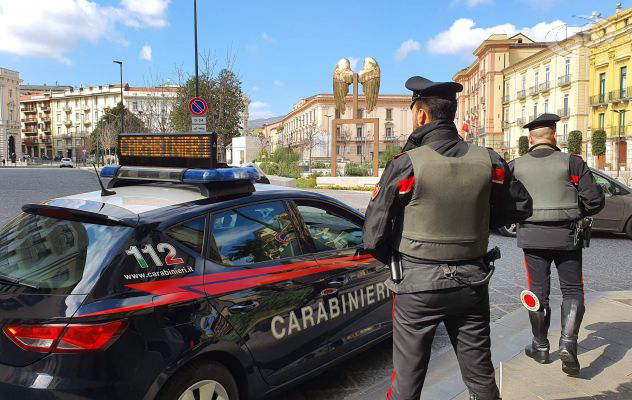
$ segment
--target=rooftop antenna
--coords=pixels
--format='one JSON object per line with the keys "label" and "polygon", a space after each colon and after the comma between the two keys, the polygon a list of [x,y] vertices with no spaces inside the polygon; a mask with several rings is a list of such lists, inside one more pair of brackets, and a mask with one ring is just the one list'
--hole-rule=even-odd
{"label": "rooftop antenna", "polygon": [[102,182],[99,174],[95,164],[93,162],[93,167],[95,171],[97,178],[101,188],[101,195],[102,197],[107,196],[114,195],[117,193],[114,191],[106,189]]}

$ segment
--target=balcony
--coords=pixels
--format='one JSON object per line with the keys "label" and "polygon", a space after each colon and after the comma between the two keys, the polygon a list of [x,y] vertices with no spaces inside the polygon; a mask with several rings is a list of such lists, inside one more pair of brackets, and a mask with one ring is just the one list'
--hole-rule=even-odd
{"label": "balcony", "polygon": [[84,105],[83,107],[83,111],[87,113],[88,112],[92,109],[91,108],[89,105]]}
{"label": "balcony", "polygon": [[35,117],[28,117],[24,119],[23,118],[23,122],[26,124],[35,123],[37,123],[37,118]]}
{"label": "balcony", "polygon": [[481,136],[486,134],[486,132],[485,127],[479,127],[477,130],[477,136]]}
{"label": "balcony", "polygon": [[539,88],[537,85],[529,88],[529,94],[530,96],[534,96],[539,94]]}
{"label": "balcony", "polygon": [[398,139],[398,137],[396,136],[392,136],[392,135],[390,136],[386,136],[382,139],[385,141],[397,141]]}
{"label": "balcony", "polygon": [[522,127],[525,123],[525,122],[524,118],[517,118],[516,123],[517,126]]}
{"label": "balcony", "polygon": [[594,95],[590,97],[590,104],[594,107],[602,106],[606,104],[606,98],[605,93],[603,93],[598,95]]}
{"label": "balcony", "polygon": [[539,92],[546,92],[550,90],[550,81],[546,81],[546,82],[540,84],[539,87]]}
{"label": "balcony", "polygon": [[88,119],[83,119],[83,124],[86,125],[90,125],[91,123],[92,122]]}
{"label": "balcony", "polygon": [[41,134],[39,139],[41,143],[49,144],[51,143],[51,139],[50,136],[42,135]]}
{"label": "balcony", "polygon": [[48,115],[40,114],[40,119],[44,122],[49,122],[51,121],[51,117]]}
{"label": "balcony", "polygon": [[30,136],[37,135],[38,131],[37,128],[33,127],[34,128],[26,128],[21,132],[23,133],[27,136]]}
{"label": "balcony", "polygon": [[49,113],[51,110],[49,106],[43,106],[39,108],[42,110],[40,111],[46,112],[44,113]]}
{"label": "balcony", "polygon": [[72,107],[66,106],[65,106],[61,109],[65,112],[70,113],[72,111],[71,108]]}
{"label": "balcony", "polygon": [[522,100],[526,98],[526,92],[525,90],[521,90],[517,92],[517,99]]}
{"label": "balcony", "polygon": [[502,129],[506,129],[510,128],[512,124],[510,122],[506,121],[502,121]]}
{"label": "balcony", "polygon": [[37,108],[35,107],[23,107],[22,110],[23,113],[35,113],[37,112]]}
{"label": "balcony", "polygon": [[70,120],[66,120],[65,122],[64,120],[64,125],[66,125],[68,127],[72,126],[72,121]]}
{"label": "balcony", "polygon": [[38,144],[38,140],[37,137],[27,137],[22,140],[22,143],[26,145],[36,145]]}
{"label": "balcony", "polygon": [[510,96],[508,95],[504,95],[502,98],[502,103],[505,104],[510,102]]}
{"label": "balcony", "polygon": [[563,86],[570,85],[571,83],[571,76],[570,74],[566,74],[559,77],[558,78],[558,86]]}
{"label": "balcony", "polygon": [[631,96],[632,96],[632,87],[627,88],[619,89],[609,92],[608,98],[609,102],[618,103],[616,102],[625,101],[629,101]]}
{"label": "balcony", "polygon": [[626,136],[632,133],[632,130],[628,128],[630,128],[630,126],[616,126],[612,128],[612,130],[613,134],[621,137],[624,136]]}
{"label": "balcony", "polygon": [[50,134],[51,132],[51,125],[49,124],[45,124],[43,128],[42,129],[43,132]]}
{"label": "balcony", "polygon": [[557,114],[562,118],[568,118],[570,115],[570,108],[567,107],[567,108],[558,109],[558,110]]}

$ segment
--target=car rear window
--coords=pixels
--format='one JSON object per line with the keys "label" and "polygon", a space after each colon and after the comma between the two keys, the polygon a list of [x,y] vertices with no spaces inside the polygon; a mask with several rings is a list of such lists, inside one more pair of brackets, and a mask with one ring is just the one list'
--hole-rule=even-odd
{"label": "car rear window", "polygon": [[22,213],[0,230],[0,276],[38,289],[79,294],[87,294],[102,268],[109,263],[132,232],[132,228],[124,227],[98,225]]}

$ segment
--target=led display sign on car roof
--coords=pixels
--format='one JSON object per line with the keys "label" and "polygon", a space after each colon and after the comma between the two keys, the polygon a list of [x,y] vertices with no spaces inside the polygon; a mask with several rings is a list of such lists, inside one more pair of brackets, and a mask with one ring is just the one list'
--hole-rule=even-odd
{"label": "led display sign on car roof", "polygon": [[187,168],[213,168],[214,162],[212,152],[212,133],[204,132],[200,133],[123,133],[118,136],[118,153],[121,165]]}

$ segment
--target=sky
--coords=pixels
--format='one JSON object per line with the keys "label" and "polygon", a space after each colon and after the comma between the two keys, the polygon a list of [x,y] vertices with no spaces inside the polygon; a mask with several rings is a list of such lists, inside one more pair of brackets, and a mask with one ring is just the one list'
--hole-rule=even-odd
{"label": "sky", "polygon": [[[200,56],[204,54],[215,60],[216,68],[223,68],[229,58],[242,83],[242,88],[250,98],[250,119],[284,115],[302,98],[319,93],[332,93],[332,72],[339,58],[349,58],[354,70],[360,71],[364,57],[373,56],[379,63],[382,76],[380,94],[409,94],[403,83],[411,76],[420,75],[435,81],[450,80],[455,72],[473,62],[472,51],[492,33],[523,33],[535,40],[554,40],[561,27],[583,25],[595,10],[606,17],[614,13],[617,0],[455,0],[391,1],[269,0],[198,0],[198,44]],[[123,79],[134,87],[178,82],[180,73],[194,74],[193,0],[0,0],[0,67],[19,71],[23,84],[36,84],[86,86],[119,82],[119,68],[112,60],[124,61]]]}

